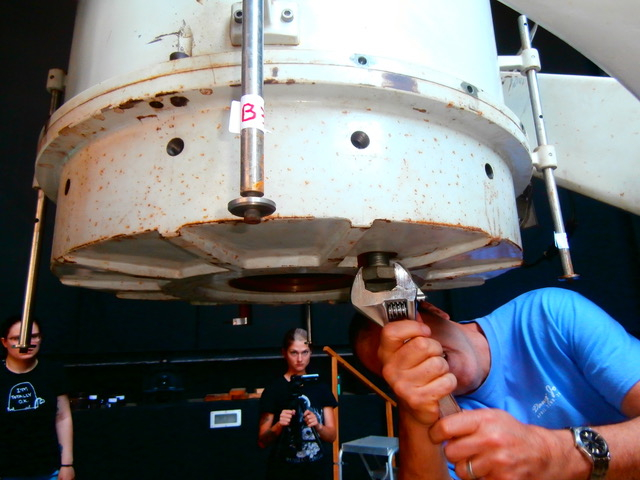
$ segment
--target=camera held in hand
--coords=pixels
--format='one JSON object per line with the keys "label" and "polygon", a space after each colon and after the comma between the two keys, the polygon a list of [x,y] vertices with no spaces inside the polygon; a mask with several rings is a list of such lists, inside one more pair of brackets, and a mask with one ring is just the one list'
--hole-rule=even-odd
{"label": "camera held in hand", "polygon": [[[302,437],[302,430],[304,427],[303,415],[307,408],[306,402],[302,392],[304,385],[308,383],[317,381],[319,378],[319,374],[307,374],[303,375],[292,375],[290,381],[291,400],[289,408],[296,411],[288,428],[289,432],[289,437],[288,448],[294,451],[301,451],[303,440]],[[315,428],[310,428],[316,442],[321,446],[321,441]]]}

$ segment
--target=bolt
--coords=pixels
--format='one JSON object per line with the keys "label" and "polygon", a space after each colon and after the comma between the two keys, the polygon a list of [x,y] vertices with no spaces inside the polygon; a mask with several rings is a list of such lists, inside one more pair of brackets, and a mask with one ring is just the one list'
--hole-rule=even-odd
{"label": "bolt", "polygon": [[284,9],[281,14],[281,20],[284,22],[288,22],[286,23],[293,21],[294,17],[293,11],[290,9]]}

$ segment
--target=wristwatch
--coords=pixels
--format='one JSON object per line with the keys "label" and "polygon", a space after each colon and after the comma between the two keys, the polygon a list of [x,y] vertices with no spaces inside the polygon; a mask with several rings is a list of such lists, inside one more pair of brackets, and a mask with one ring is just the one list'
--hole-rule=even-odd
{"label": "wristwatch", "polygon": [[581,427],[571,427],[570,430],[572,431],[575,445],[585,457],[587,457],[593,465],[590,480],[604,480],[609,466],[610,454],[607,443],[602,436],[592,429],[588,427],[583,426]]}

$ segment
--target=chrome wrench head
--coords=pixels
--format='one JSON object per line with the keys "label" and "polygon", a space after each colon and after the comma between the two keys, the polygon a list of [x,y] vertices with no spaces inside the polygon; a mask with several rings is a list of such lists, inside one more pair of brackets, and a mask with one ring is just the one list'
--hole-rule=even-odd
{"label": "chrome wrench head", "polygon": [[395,286],[391,289],[375,292],[368,290],[362,275],[363,268],[358,269],[351,292],[351,301],[355,308],[367,317],[382,326],[391,321],[403,319],[416,320],[417,304],[426,298],[423,292],[418,288],[408,271],[398,263],[394,263]]}

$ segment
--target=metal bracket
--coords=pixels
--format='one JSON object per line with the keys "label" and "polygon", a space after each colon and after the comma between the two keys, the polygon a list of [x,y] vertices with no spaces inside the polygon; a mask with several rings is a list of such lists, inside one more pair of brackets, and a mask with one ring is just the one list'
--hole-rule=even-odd
{"label": "metal bracket", "polygon": [[540,57],[537,49],[533,48],[524,48],[519,55],[511,56],[498,56],[498,64],[501,71],[520,71],[524,76],[530,69],[540,73],[541,67]]}
{"label": "metal bracket", "polygon": [[[272,0],[264,0],[264,45],[299,45],[300,41],[299,26],[299,12],[297,2],[291,2]],[[232,5],[230,28],[230,36],[232,45],[237,46],[242,46],[242,20],[243,16],[242,7],[242,2],[237,2]]]}
{"label": "metal bracket", "polygon": [[546,144],[547,145],[541,145],[534,149],[532,156],[532,162],[535,168],[539,171],[549,168],[556,169],[558,164],[557,163],[556,150],[554,146]]}

